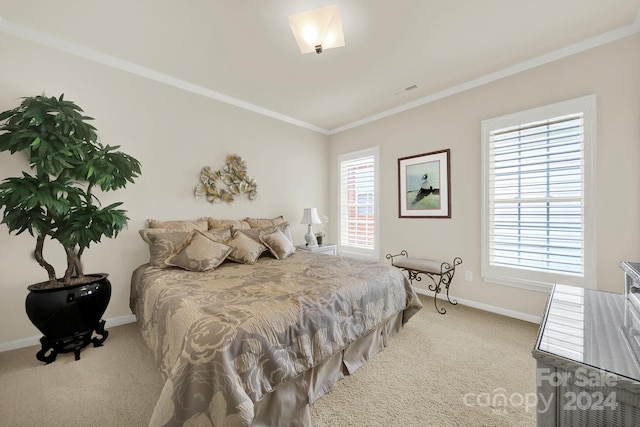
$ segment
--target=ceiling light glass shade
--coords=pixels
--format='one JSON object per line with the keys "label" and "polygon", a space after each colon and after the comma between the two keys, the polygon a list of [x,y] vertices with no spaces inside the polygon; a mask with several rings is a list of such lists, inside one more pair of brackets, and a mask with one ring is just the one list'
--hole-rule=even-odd
{"label": "ceiling light glass shade", "polygon": [[341,47],[345,45],[339,6],[333,5],[304,12],[289,16],[289,22],[293,33],[302,54],[313,52],[321,53],[324,50],[337,47]]}

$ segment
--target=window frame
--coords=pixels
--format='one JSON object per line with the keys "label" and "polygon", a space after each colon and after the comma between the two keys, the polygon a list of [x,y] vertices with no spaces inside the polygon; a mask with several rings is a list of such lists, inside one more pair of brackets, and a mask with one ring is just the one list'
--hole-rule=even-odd
{"label": "window frame", "polygon": [[[367,149],[347,153],[339,154],[337,160],[337,174],[338,216],[337,229],[338,227],[338,253],[342,256],[347,256],[366,259],[379,260],[380,252],[380,215],[379,208],[380,190],[379,177],[380,173],[379,164],[379,147],[375,146]],[[343,162],[361,159],[368,157],[373,157],[373,208],[374,228],[373,249],[351,246],[343,244],[342,213],[343,209],[342,196],[342,166]],[[361,193],[371,195],[370,191]],[[369,208],[369,206],[362,206],[362,208]]]}
{"label": "window frame", "polygon": [[[486,282],[544,292],[548,292],[554,283],[559,283],[591,289],[595,289],[597,278],[597,247],[596,240],[595,205],[596,113],[596,95],[587,96],[535,108],[482,121],[481,127],[482,139],[482,208],[481,275]],[[583,113],[583,169],[584,173],[583,184],[584,197],[583,218],[583,275],[558,274],[529,269],[491,265],[490,260],[490,230],[491,210],[489,174],[490,170],[490,134],[494,131],[520,125],[534,123],[574,113]]]}

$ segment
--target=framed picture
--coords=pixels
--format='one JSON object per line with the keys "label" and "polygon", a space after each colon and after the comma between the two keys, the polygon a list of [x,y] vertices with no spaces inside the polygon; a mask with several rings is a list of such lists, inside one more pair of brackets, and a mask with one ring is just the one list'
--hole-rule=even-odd
{"label": "framed picture", "polygon": [[399,190],[399,218],[451,218],[450,181],[450,149],[400,158],[398,160]]}

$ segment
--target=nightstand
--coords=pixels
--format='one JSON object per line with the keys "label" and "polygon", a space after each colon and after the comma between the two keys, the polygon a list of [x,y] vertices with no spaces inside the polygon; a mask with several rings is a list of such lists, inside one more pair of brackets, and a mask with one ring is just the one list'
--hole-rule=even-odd
{"label": "nightstand", "polygon": [[308,247],[303,244],[301,245],[296,245],[297,249],[304,250],[321,253],[325,253],[331,255],[337,255],[337,244],[320,244],[314,247]]}

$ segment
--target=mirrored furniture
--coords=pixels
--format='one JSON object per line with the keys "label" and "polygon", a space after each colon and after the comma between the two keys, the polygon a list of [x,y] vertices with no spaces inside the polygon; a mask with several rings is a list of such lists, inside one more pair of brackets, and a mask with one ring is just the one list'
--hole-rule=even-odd
{"label": "mirrored furniture", "polygon": [[556,284],[551,293],[532,354],[536,360],[537,408],[537,426],[640,426],[640,297],[640,264],[623,262],[620,267],[625,271],[625,294],[619,294]]}

